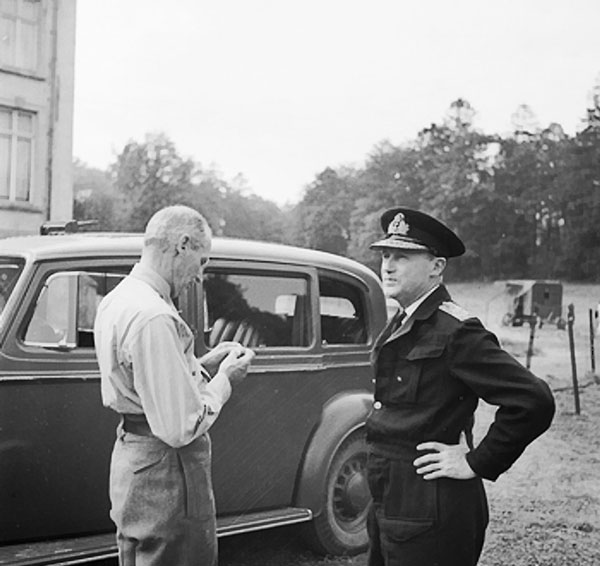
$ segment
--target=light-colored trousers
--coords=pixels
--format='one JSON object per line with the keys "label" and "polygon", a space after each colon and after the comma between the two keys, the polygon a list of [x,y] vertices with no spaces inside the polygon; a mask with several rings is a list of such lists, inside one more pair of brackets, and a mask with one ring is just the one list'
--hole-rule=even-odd
{"label": "light-colored trousers", "polygon": [[210,473],[211,457],[211,445],[209,435],[204,435],[183,448],[172,448],[155,437],[134,435],[123,431],[120,425],[112,456],[110,474],[111,517],[117,528],[117,538],[120,566],[216,566],[217,560],[216,513]]}

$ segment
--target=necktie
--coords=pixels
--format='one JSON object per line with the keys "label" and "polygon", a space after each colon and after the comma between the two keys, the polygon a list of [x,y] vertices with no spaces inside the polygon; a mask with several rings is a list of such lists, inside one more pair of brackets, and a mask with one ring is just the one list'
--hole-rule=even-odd
{"label": "necktie", "polygon": [[401,313],[399,310],[394,316],[394,320],[395,318],[393,325],[392,333],[399,329],[402,325],[402,324],[406,317],[406,311],[402,309]]}
{"label": "necktie", "polygon": [[377,345],[383,345],[390,336],[400,328],[403,322],[406,317],[406,313],[404,310],[400,311],[400,310],[395,313],[387,327],[383,331],[379,337],[377,341]]}

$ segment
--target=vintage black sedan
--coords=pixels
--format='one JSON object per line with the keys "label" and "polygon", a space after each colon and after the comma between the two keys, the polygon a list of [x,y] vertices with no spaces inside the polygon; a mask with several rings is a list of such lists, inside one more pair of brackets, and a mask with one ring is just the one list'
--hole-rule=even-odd
{"label": "vintage black sedan", "polygon": [[[373,341],[386,321],[386,303],[376,274],[354,261],[323,252],[251,241],[216,238],[204,279],[180,298],[178,307],[195,333],[198,356],[222,340],[237,340],[257,352],[249,377],[237,387],[211,432],[213,443],[213,479],[218,511],[218,533],[222,536],[302,522],[308,544],[321,553],[350,554],[362,551],[367,543],[365,523],[369,497],[364,472],[366,457],[364,424],[372,405],[372,369],[368,360]],[[79,233],[0,239],[0,564],[66,564],[93,563],[116,555],[113,526],[109,518],[108,481],[109,462],[118,416],[102,406],[92,329],[97,303],[127,274],[140,255],[141,235]]]}

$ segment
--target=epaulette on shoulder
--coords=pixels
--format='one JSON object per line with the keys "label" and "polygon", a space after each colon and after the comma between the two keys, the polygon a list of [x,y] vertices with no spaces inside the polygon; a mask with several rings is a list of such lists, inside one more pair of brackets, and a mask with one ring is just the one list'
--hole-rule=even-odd
{"label": "epaulette on shoulder", "polygon": [[472,315],[466,310],[455,303],[451,301],[447,301],[440,304],[439,309],[440,310],[448,314],[461,322],[469,318],[472,318]]}

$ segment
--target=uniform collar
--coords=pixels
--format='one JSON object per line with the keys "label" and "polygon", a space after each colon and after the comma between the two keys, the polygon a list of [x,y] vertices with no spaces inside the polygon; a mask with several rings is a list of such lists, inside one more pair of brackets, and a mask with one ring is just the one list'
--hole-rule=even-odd
{"label": "uniform collar", "polygon": [[405,319],[402,325],[395,329],[392,328],[392,320],[388,325],[381,333],[376,341],[372,355],[376,356],[380,348],[384,345],[408,333],[412,328],[415,321],[428,319],[438,309],[439,305],[446,301],[450,300],[450,296],[444,285],[441,284],[428,295],[427,295],[412,314]]}
{"label": "uniform collar", "polygon": [[422,295],[416,300],[408,306],[404,310],[406,318],[408,318],[415,313],[422,303],[426,301],[426,299],[436,291],[440,284],[437,284],[428,291]]}
{"label": "uniform collar", "polygon": [[161,298],[170,304],[173,304],[170,296],[171,290],[169,283],[165,279],[152,269],[137,262],[134,266],[130,274],[133,277],[146,283],[159,294]]}
{"label": "uniform collar", "polygon": [[413,313],[412,318],[418,320],[424,320],[429,318],[438,308],[443,302],[451,300],[451,298],[446,288],[443,284],[440,284],[431,294],[426,297]]}

